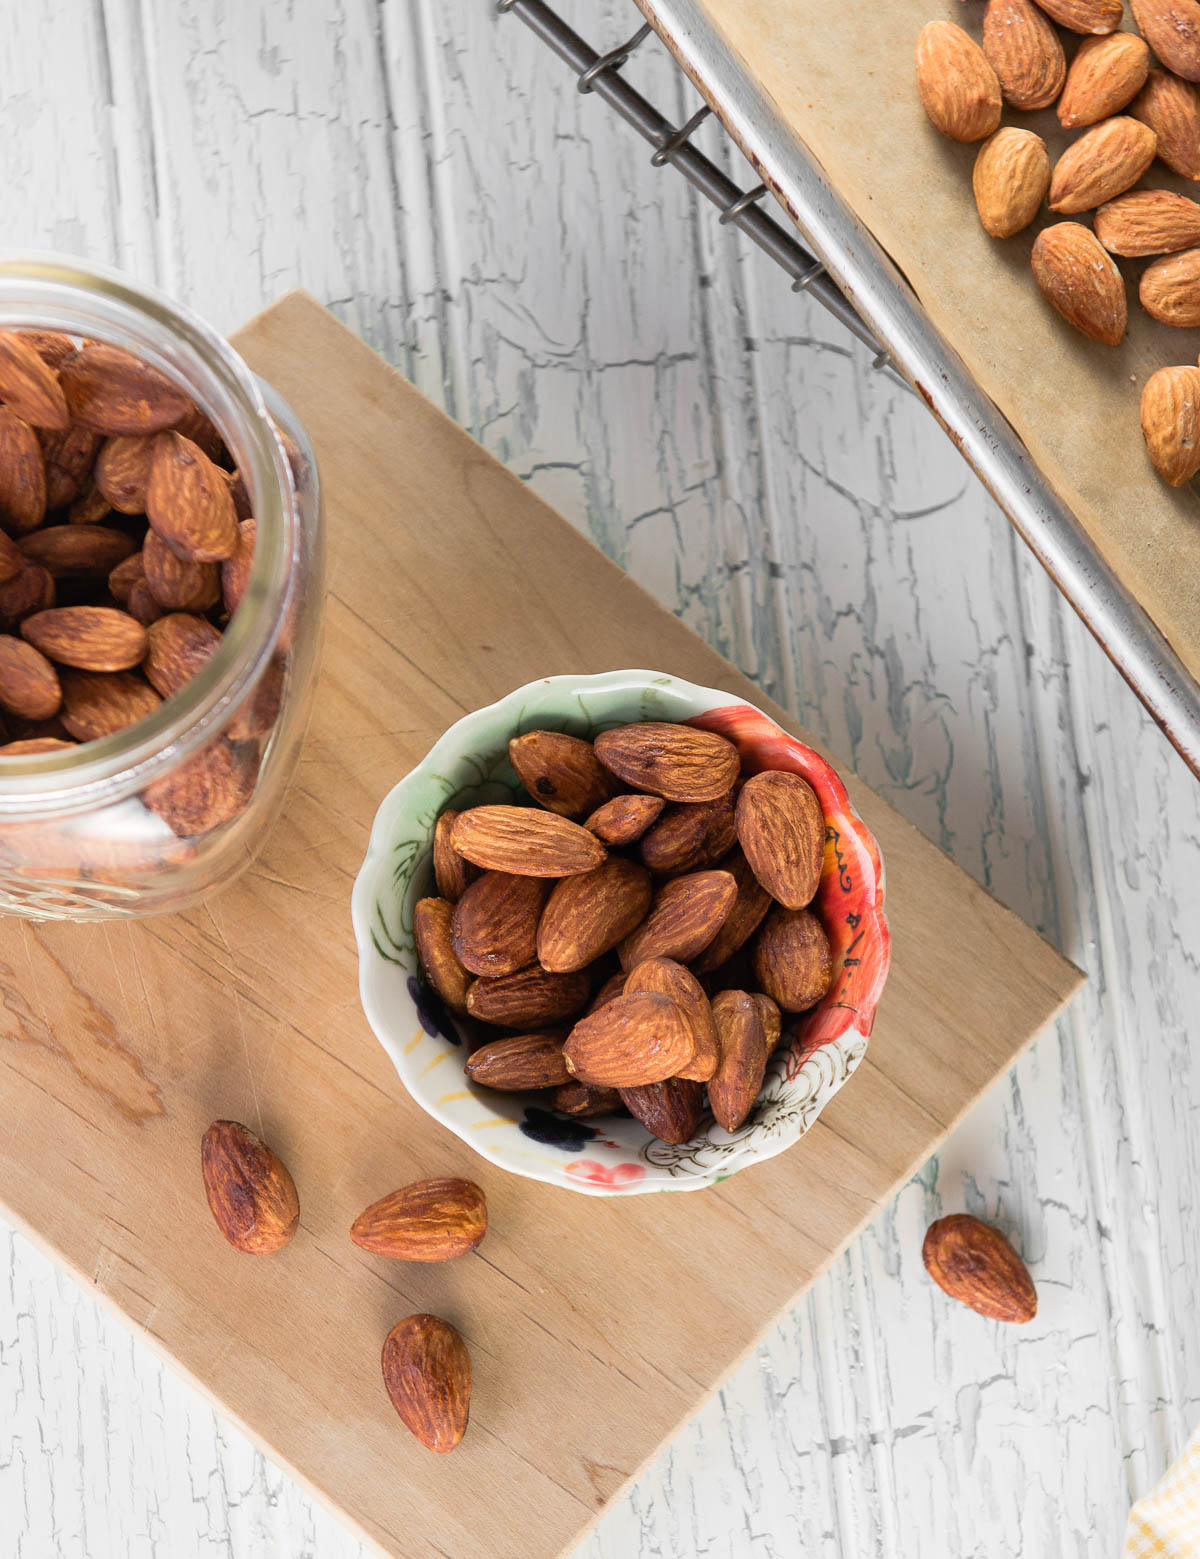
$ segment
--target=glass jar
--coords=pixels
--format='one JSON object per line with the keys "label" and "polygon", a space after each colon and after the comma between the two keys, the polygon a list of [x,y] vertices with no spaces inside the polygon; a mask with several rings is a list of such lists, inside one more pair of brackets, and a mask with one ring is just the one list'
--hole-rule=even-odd
{"label": "glass jar", "polygon": [[0,757],[0,911],[35,918],[76,919],[141,916],[187,908],[230,882],[250,864],[278,813],[305,729],[319,643],[323,596],[323,540],[319,483],[311,446],[293,413],[271,387],[257,380],[229,345],[189,312],[114,272],[60,257],[0,256],[0,330],[32,328],[97,340],[126,349],[182,385],[215,425],[241,478],[256,527],[248,579],[214,654],[195,676],[145,718],[110,735],[64,750]]}

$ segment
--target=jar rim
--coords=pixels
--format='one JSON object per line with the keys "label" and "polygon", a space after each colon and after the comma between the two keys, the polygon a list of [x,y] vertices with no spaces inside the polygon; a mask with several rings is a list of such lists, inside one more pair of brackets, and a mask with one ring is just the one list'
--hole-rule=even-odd
{"label": "jar rim", "polygon": [[191,310],[115,269],[67,256],[0,249],[0,328],[41,328],[106,340],[133,352],[187,388],[220,431],[246,486],[256,524],[254,557],[243,596],[210,660],[188,683],[152,713],[116,733],[58,752],[6,756],[0,764],[0,812],[85,805],[97,789],[109,794],[116,778],[124,792],[142,788],[164,762],[176,763],[210,739],[255,680],[276,646],[293,586],[292,557],[298,544],[295,483],[284,444],[271,420],[262,387],[233,347]]}

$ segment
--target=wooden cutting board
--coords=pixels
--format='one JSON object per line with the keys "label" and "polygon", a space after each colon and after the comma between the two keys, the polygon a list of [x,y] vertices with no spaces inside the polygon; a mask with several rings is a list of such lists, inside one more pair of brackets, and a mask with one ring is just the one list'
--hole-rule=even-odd
{"label": "wooden cutting board", "polygon": [[[509,1177],[482,1161],[412,1105],[359,1011],[349,897],[378,801],[458,715],[544,673],[655,667],[764,703],[760,694],[315,303],[293,293],[246,327],[237,344],[292,403],[311,433],[324,479],[331,548],[327,643],[312,727],[286,813],[255,868],[234,888],[188,916],[104,927],[5,922],[0,931],[4,1132],[0,1134],[2,1210],[165,1353],[223,1411],[382,1553],[412,1559],[547,1559],[570,1549],[609,1501],[915,1169],[1078,986],[1078,972],[861,785],[850,787],[886,858],[894,969],[866,1061],[798,1147],[707,1192],[601,1201]],[[252,1259],[227,1248],[212,1224],[200,1186],[198,1143],[213,1117],[238,1117],[263,1133],[291,1167],[301,1193],[301,1231],[282,1254]],[[450,1318],[468,1339],[476,1373],[470,1432],[458,1452],[440,1459],[413,1441],[385,1399],[377,1362],[384,1334],[403,1315],[428,1308]],[[346,1235],[355,1213],[384,1191],[426,1174],[469,1174],[486,1188],[492,1227],[480,1251],[440,1269],[389,1263],[356,1249]]]}

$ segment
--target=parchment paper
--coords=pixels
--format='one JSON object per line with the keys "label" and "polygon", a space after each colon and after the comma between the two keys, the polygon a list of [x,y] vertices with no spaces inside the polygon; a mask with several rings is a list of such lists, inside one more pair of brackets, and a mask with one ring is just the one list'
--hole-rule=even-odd
{"label": "parchment paper", "polygon": [[[808,144],[838,190],[906,274],[932,318],[1013,425],[1050,482],[1080,518],[1102,554],[1166,636],[1194,676],[1200,676],[1200,497],[1194,487],[1168,489],[1149,466],[1139,426],[1139,393],[1150,373],[1168,363],[1196,363],[1200,332],[1159,325],[1141,310],[1136,282],[1149,260],[1117,261],[1128,284],[1130,329],[1117,349],[1089,341],[1062,321],[1043,300],[1033,280],[1029,256],[1039,228],[1063,219],[1046,209],[1027,231],[1003,242],[988,238],[978,221],[970,183],[977,146],[950,143],[924,117],[915,86],[914,47],[921,26],[933,18],[952,19],[979,41],[984,5],[973,0],[700,0],[717,28],[778,106],[781,118]],[[1026,113],[1006,108],[1002,122],[1032,129],[1046,138],[1053,161],[1082,131],[1063,131],[1053,111]],[[1157,159],[1141,185],[1171,188],[1200,199],[1200,185],[1176,177]],[[1080,40],[1062,31],[1069,60]],[[1127,5],[1124,28],[1135,26]]]}

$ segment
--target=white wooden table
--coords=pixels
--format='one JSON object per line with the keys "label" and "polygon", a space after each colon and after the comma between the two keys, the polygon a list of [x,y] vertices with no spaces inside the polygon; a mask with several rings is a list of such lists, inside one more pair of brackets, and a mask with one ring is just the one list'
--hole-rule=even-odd
{"label": "white wooden table", "polygon": [[[972,873],[1088,970],[1090,988],[676,1442],[579,1551],[589,1559],[909,1558],[1115,1552],[1131,1496],[1156,1479],[1200,1416],[1200,1338],[1193,1301],[1200,1240],[1200,1070],[1191,1044],[1200,1011],[1200,792],[920,406],[686,191],[511,18],[432,0],[0,0],[6,243],[69,250],[125,266],[228,329],[295,282],[312,290],[703,635],[725,651]],[[7,1559],[358,1556],[359,1545],[20,1237],[0,1229],[0,1550]],[[932,1216],[963,1208],[997,1220],[1018,1237],[1038,1281],[1042,1312],[1031,1327],[1003,1329],[947,1304],[924,1277],[919,1241]],[[611,45],[632,30],[629,0],[563,1],[588,36]],[[683,115],[695,103],[655,46],[630,73]]]}

